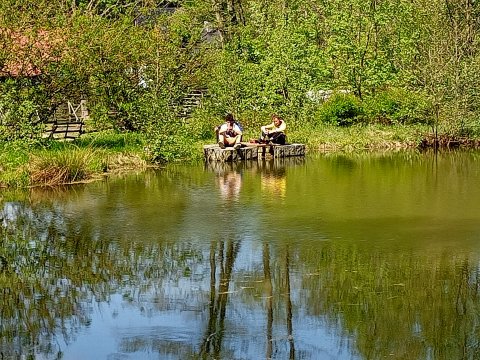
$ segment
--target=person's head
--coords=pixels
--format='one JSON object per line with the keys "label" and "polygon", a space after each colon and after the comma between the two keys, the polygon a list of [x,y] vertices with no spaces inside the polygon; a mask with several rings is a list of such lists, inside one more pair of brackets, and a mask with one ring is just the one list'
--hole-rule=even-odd
{"label": "person's head", "polygon": [[279,115],[275,114],[273,114],[272,117],[273,123],[274,121],[275,126],[279,126],[281,124],[282,120],[282,119]]}
{"label": "person's head", "polygon": [[225,122],[233,124],[235,121],[234,116],[230,113],[228,113],[225,117]]}

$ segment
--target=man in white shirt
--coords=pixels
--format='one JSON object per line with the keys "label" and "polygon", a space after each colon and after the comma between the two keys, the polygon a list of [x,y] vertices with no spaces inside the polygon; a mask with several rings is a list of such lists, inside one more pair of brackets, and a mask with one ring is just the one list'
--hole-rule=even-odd
{"label": "man in white shirt", "polygon": [[242,132],[240,128],[236,123],[233,115],[229,113],[225,118],[225,123],[220,126],[218,133],[218,143],[219,147],[223,149],[228,146],[237,149],[241,147],[241,144],[240,144],[242,136]]}

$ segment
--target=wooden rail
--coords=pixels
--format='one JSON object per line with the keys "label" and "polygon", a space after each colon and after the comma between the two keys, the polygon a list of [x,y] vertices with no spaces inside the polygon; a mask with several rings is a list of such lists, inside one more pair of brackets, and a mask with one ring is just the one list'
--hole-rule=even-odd
{"label": "wooden rail", "polygon": [[52,120],[45,123],[46,127],[42,137],[45,138],[60,140],[73,140],[81,136],[85,132],[84,128],[85,124],[84,120],[88,117],[88,112],[86,106],[86,100],[81,100],[79,105],[75,105],[70,102],[57,110]]}
{"label": "wooden rail", "polygon": [[83,128],[85,124],[83,121],[74,122],[62,121],[53,121],[55,122],[46,123],[46,128],[43,137],[52,139],[65,140],[73,140],[79,137],[85,132]]}

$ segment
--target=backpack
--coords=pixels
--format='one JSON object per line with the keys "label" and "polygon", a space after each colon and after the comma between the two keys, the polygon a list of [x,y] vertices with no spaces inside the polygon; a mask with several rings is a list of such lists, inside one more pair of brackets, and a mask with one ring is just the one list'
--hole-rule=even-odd
{"label": "backpack", "polygon": [[235,124],[239,127],[242,132],[243,132],[244,129],[243,126],[239,121],[235,120]]}

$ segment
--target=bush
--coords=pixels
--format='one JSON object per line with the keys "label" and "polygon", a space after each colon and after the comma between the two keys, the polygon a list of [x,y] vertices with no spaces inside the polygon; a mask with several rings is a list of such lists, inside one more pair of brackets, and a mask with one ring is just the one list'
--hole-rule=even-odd
{"label": "bush", "polygon": [[320,108],[319,117],[322,122],[339,126],[348,126],[360,122],[363,117],[363,110],[361,102],[354,96],[349,94],[335,94],[324,103]]}
{"label": "bush", "polygon": [[457,131],[459,136],[463,137],[467,137],[476,138],[480,137],[480,120],[478,117],[474,116],[472,117],[467,117],[461,121],[458,131]]}
{"label": "bush", "polygon": [[22,140],[30,143],[34,143],[41,137],[41,133],[44,127],[40,120],[42,115],[45,110],[40,104],[45,103],[43,91],[40,86],[34,84],[29,79],[19,80],[8,79],[0,85],[0,141],[11,141]]}
{"label": "bush", "polygon": [[191,132],[186,130],[185,124],[182,123],[182,120],[171,117],[166,117],[158,122],[156,125],[147,130],[147,144],[145,148],[147,160],[156,163],[164,163],[186,159],[190,159],[195,156],[196,150],[194,143],[197,140],[197,136],[192,136]]}
{"label": "bush", "polygon": [[393,124],[425,124],[430,125],[434,122],[432,107],[426,96],[421,94],[412,92],[402,89],[389,89],[366,99],[364,102],[364,106],[367,116],[371,122],[384,124],[388,125]]}

